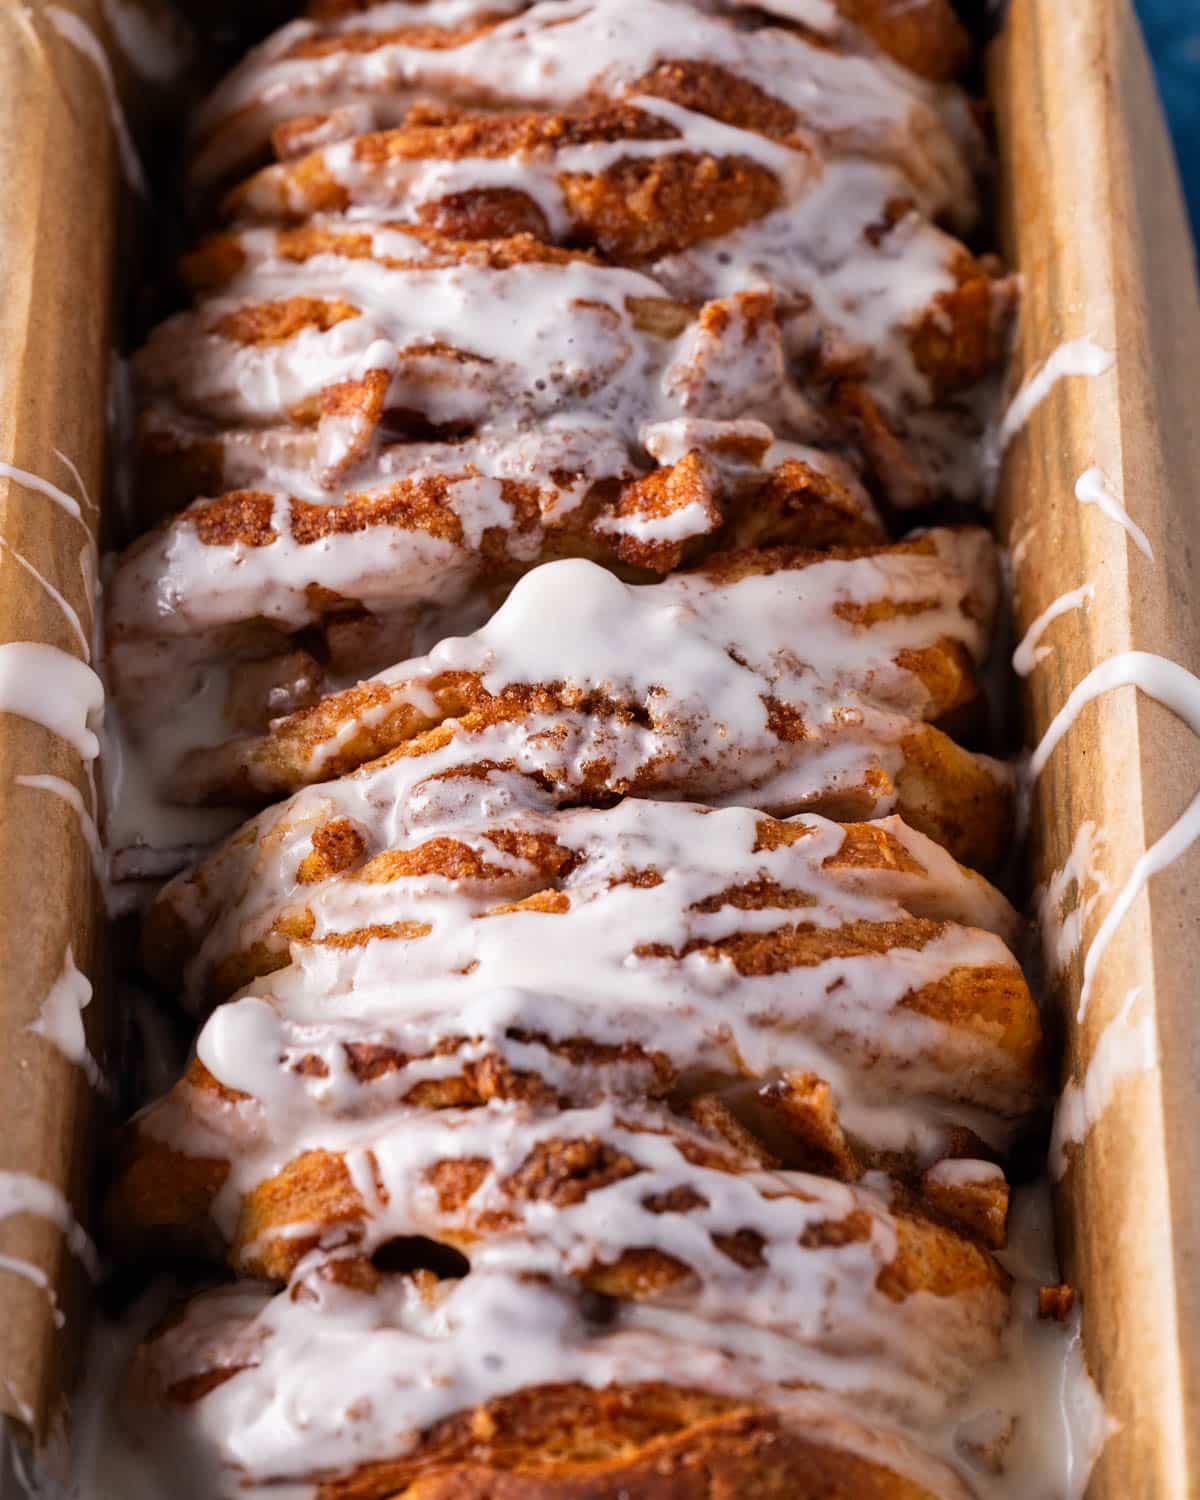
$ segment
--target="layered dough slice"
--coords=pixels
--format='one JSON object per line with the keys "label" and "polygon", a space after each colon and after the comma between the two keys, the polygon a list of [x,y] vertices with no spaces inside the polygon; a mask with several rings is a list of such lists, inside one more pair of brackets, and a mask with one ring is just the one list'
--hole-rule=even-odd
{"label": "layered dough slice", "polygon": [[181,268],[193,304],[158,328],[136,359],[142,512],[159,524],[119,562],[107,591],[107,661],[116,713],[182,822],[280,798],[164,889],[143,928],[146,967],[202,1018],[185,1075],[123,1132],[105,1209],[109,1244],[130,1263],[171,1255],[239,1279],[177,1305],[137,1351],[124,1403],[129,1448],[198,1498],[312,1494],[318,1500],[715,1500],[972,1500],[964,1463],[1003,1465],[1017,1418],[993,1392],[1020,1331],[1002,1247],[1009,1194],[1003,1168],[1045,1101],[1042,1025],[1016,957],[1020,920],[983,877],[1010,839],[1013,784],[1008,769],[970,750],[998,591],[994,549],[983,531],[940,527],[887,546],[880,512],[978,494],[974,444],[1012,309],[1014,285],[968,251],[984,154],[963,93],[943,84],[964,59],[964,38],[945,0],[312,0],[308,15],[254,51],[201,112],[194,137],[195,206],[224,218]]}
{"label": "layered dough slice", "polygon": [[651,441],[683,456],[642,477],[600,432],[590,449],[586,427],[495,440],[396,446],[384,452],[367,487],[346,490],[335,504],[305,500],[303,474],[274,468],[264,482],[287,489],[250,488],[197,502],[131,547],[116,568],[108,595],[108,659],[118,699],[140,740],[152,738],[167,705],[198,705],[213,739],[267,728],[270,721],[488,618],[522,574],[546,560],[580,556],[636,581],[651,581],[719,544],[824,546],[877,544],[883,536],[872,507],[849,469],[828,455],[794,444],[777,443],[760,423],[667,423]]}
{"label": "layered dough slice", "polygon": [[[595,103],[563,112],[488,113],[426,103],[412,108],[402,123],[391,130],[358,135],[306,151],[299,130],[278,142],[288,152],[282,161],[256,173],[226,196],[223,215],[241,225],[291,223],[323,215],[373,212],[472,241],[528,233],[541,242],[592,248],[616,263],[646,262],[741,228],[780,207],[786,188],[796,192],[819,172],[806,138],[778,129],[768,135],[754,126],[767,123],[743,99],[741,113],[726,121],[730,146],[747,130],[746,149],[717,156],[690,140],[669,109],[658,114],[648,91],[649,105]],[[264,241],[238,229],[206,242],[183,262],[190,281],[211,279],[251,264]],[[678,211],[673,221],[659,211],[670,206]]]}
{"label": "layered dough slice", "polygon": [[899,811],[909,823],[945,844],[962,862],[986,868],[1002,853],[1010,826],[1012,777],[1006,766],[965,751],[933,724],[963,713],[977,698],[975,667],[986,652],[996,599],[994,547],[983,531],[941,529],[889,547],[811,553],[785,549],[731,553],[653,585],[630,587],[587,561],[553,562],[526,574],[487,626],[273,723],[268,733],[186,756],[177,770],[173,793],[181,800],[265,799],[307,784],[343,777],[329,796],[357,802],[393,799],[388,782],[470,765],[511,767],[567,801],[600,801],[627,794],[746,804],[779,814],[808,809],[850,820]]}
{"label": "layered dough slice", "polygon": [[774,1366],[778,1342],[763,1349],[735,1324],[721,1328],[676,1314],[661,1326],[644,1305],[582,1300],[536,1280],[473,1273],[460,1281],[384,1274],[359,1261],[326,1261],[309,1270],[293,1291],[274,1295],[257,1288],[225,1288],[195,1298],[143,1345],[136,1358],[127,1407],[128,1443],[169,1477],[184,1465],[206,1476],[206,1495],[232,1500],[292,1482],[319,1483],[322,1500],[562,1500],[626,1494],[658,1500],[708,1500],[716,1494],[753,1494],[757,1500],[824,1500],[839,1494],[862,1500],[970,1500],[971,1490],[950,1464],[930,1450],[951,1448],[941,1433],[926,1446],[827,1391],[786,1388],[793,1362]]}
{"label": "layered dough slice", "polygon": [[[349,1127],[334,1120],[294,1158],[250,1144],[231,1162],[208,1221],[186,1222],[183,1208],[198,1201],[201,1173],[217,1176],[219,1163],[160,1147],[158,1193],[133,1194],[129,1178],[118,1184],[113,1224],[127,1244],[166,1242],[177,1250],[224,1247],[239,1274],[289,1281],[315,1253],[373,1257],[383,1266],[414,1257],[435,1266],[461,1261],[471,1275],[538,1276],[648,1309],[701,1320],[718,1331],[728,1322],[759,1330],[777,1381],[836,1390],[895,1418],[927,1425],[964,1393],[974,1373],[999,1357],[1010,1310],[1008,1277],[984,1248],[893,1198],[887,1183],[870,1188],[765,1167],[756,1153],[653,1106],[605,1103],[588,1109],[560,1110],[501,1105],[470,1110],[399,1109]],[[140,1184],[154,1188],[146,1160]]]}
{"label": "layered dough slice", "polygon": [[[169,1102],[144,1121],[141,1135],[162,1133],[153,1120],[198,1121],[232,1152],[247,1133],[278,1150],[277,1131],[320,1130],[331,1114],[363,1118],[393,1106],[461,1107],[502,1100],[579,1105],[610,1097],[663,1097],[687,1107],[699,1095],[714,1096],[786,1161],[854,1178],[870,1165],[916,1174],[948,1154],[1005,1151],[1038,1114],[1043,1081],[1043,1042],[1037,1010],[1010,947],[1019,941],[1018,921],[1002,895],[898,820],[845,826],[810,817],[781,822],[745,811],[629,801],[610,811],[529,812],[483,819],[477,809],[408,834],[340,817],[277,824],[256,843],[237,839],[165,890],[146,927],[146,962],[169,984],[183,971],[198,1006],[258,976],[238,1000],[219,1006],[202,1031],[196,1059]],[[505,796],[502,782],[470,787],[483,808]]]}
{"label": "layered dough slice", "polygon": [[[249,220],[308,221],[292,229],[241,228],[213,238],[185,263],[189,278],[215,288],[252,283],[269,257],[316,261],[323,245],[351,242],[361,215],[387,216],[473,239],[526,233],[543,242],[592,247],[611,264],[643,267],[674,300],[692,306],[770,281],[778,305],[786,354],[833,435],[856,445],[879,488],[898,504],[915,504],[947,491],[972,499],[968,483],[941,451],[956,430],[955,409],[999,363],[1016,294],[1012,280],[999,277],[921,215],[906,180],[894,169],[856,159],[817,160],[764,137],[751,127],[724,125],[722,141],[685,151],[676,117],[657,108],[599,107],[569,115],[510,116],[415,109],[404,128],[343,141],[265,170],[240,189],[230,208]],[[872,413],[891,444],[862,424],[859,409]],[[351,221],[325,216],[332,211],[353,213]]]}
{"label": "layered dough slice", "polygon": [[[430,4],[417,24],[406,24],[386,7],[285,27],[249,55],[210,98],[197,117],[194,175],[202,182],[227,177],[259,157],[276,129],[299,120],[310,131],[317,115],[331,132],[386,128],[400,124],[412,103],[430,95],[452,105],[563,107],[593,96],[620,100],[653,94],[656,82],[683,68],[699,79],[686,100],[696,113],[720,123],[731,101],[754,100],[760,115],[827,148],[898,164],[940,209],[969,215],[976,202],[972,170],[979,150],[976,130],[956,91],[935,88],[909,71],[843,47],[848,36],[804,34],[777,15],[760,24],[749,7],[686,3],[682,0],[597,0],[565,11],[552,0],[505,19],[503,9]],[[886,5],[850,2],[845,9],[882,18]],[[807,7],[836,23],[833,7]],[[926,29],[914,15],[911,30]]]}

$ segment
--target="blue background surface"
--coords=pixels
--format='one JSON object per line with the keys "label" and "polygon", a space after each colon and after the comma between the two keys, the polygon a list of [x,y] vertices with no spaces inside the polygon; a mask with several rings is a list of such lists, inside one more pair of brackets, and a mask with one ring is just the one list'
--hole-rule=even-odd
{"label": "blue background surface", "polygon": [[1200,0],[1137,0],[1137,8],[1155,64],[1159,86],[1170,121],[1192,216],[1193,229],[1200,236]]}

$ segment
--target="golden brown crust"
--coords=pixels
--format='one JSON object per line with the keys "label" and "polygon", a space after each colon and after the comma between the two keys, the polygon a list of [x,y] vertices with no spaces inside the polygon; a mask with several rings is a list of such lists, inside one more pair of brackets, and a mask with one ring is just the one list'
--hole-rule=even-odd
{"label": "golden brown crust", "polygon": [[732,1500],[751,1493],[757,1500],[936,1500],[931,1491],[893,1468],[793,1429],[778,1413],[674,1387],[638,1387],[597,1392],[570,1387],[540,1388],[477,1409],[428,1434],[411,1462],[367,1467],[351,1478],[323,1485],[320,1500],[611,1500],[623,1494],[643,1500]]}

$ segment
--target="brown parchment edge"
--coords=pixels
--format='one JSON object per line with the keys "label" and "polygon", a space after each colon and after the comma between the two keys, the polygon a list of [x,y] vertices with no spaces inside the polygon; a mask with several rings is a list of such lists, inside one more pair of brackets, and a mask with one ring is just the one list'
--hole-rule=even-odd
{"label": "brown parchment edge", "polygon": [[[102,492],[118,167],[109,103],[99,69],[48,24],[44,6],[0,0],[0,265],[0,459],[48,479],[81,501],[82,521],[15,480],[0,477],[0,536],[60,591],[90,630],[92,602],[81,556],[95,557],[96,511],[86,504],[59,450],[77,466],[94,504]],[[41,726],[11,714],[0,714],[0,1051],[6,1078],[0,1093],[0,1172],[29,1173],[61,1189],[86,1223],[96,1099],[80,1068],[28,1029],[71,950],[76,964],[99,988],[104,946],[100,893],[78,817],[60,797],[15,783],[19,775],[61,776],[92,806],[92,792],[76,751]],[[57,1224],[22,1213],[0,1219],[0,1253],[27,1263],[47,1279],[61,1307],[62,1327],[56,1327],[47,1291],[9,1270],[0,1270],[0,1410],[49,1439],[84,1343],[87,1283]],[[39,640],[81,657],[81,646],[59,606],[7,549],[0,557],[0,641]],[[93,0],[67,0],[66,8],[108,41],[99,7]],[[102,1003],[84,1012],[90,1045],[103,1062]]]}
{"label": "brown parchment edge", "polygon": [[[1025,694],[1029,744],[1033,744],[1089,669],[1121,651],[1151,651],[1200,672],[1200,618],[1194,592],[1200,535],[1200,312],[1193,255],[1170,147],[1141,38],[1128,0],[1013,0],[1005,31],[989,57],[988,74],[1000,145],[1000,214],[1005,251],[1025,277],[1024,301],[1013,378],[1029,374],[1063,341],[1088,335],[1117,355],[1111,373],[1061,382],[1013,444],[1002,472],[1000,532],[1010,543],[1031,535],[1013,580],[1018,632],[1063,593],[1091,580],[1096,596],[1088,612],[1063,615],[1044,638],[1054,653],[1034,671]],[[1072,1159],[1057,1202],[1065,1273],[1082,1290],[1085,1355],[1117,1430],[1106,1443],[1088,1491],[1091,1500],[1196,1496],[1200,1491],[1200,1201],[1192,1183],[1200,1120],[1195,1096],[1200,1067],[1200,845],[1195,845],[1141,895],[1107,951],[1083,1026],[1074,1022],[1082,977],[1082,954],[1048,996],[1065,1032],[1064,1078],[1081,1079],[1103,1029],[1136,985],[1133,1020],[1154,1016],[1161,1066],[1126,1077]],[[1200,740],[1167,710],[1129,686],[1085,709],[1034,790],[1030,820],[1036,879],[1062,868],[1080,824],[1090,820],[1108,836],[1100,863],[1110,882],[1084,929],[1085,948],[1138,859],[1200,791]],[[1118,525],[1073,497],[1076,478],[1094,464],[1102,468],[1155,549],[1151,563]]]}

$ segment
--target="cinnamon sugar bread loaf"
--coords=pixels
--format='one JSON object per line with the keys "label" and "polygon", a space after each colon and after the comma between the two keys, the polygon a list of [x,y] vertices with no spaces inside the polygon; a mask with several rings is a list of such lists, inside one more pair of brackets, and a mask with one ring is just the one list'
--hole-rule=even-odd
{"label": "cinnamon sugar bread loaf", "polygon": [[[143,916],[144,967],[201,1026],[185,1076],[126,1127],[107,1200],[108,1243],[126,1261],[207,1265],[216,1284],[183,1296],[138,1347],[120,1397],[127,1440],[187,1495],[402,1500],[947,1500],[1019,1489],[1024,1438],[1006,1385],[1024,1293],[1002,1267],[1010,1158],[1045,1112],[1046,1041],[1018,959],[1022,924],[990,883],[1013,836],[1013,775],[986,753],[982,674],[996,631],[999,576],[992,541],[960,509],[979,498],[978,442],[1014,301],[1013,281],[968,249],[986,153],[957,75],[967,43],[945,0],[318,0],[237,67],[195,118],[188,192],[203,229],[181,272],[192,304],[155,330],[136,359],[138,509],[151,529],[119,559],[107,593],[107,662],[133,765],[164,804],[257,811],[160,889]],[[124,851],[127,874],[163,874],[183,858],[149,830]]]}

